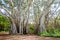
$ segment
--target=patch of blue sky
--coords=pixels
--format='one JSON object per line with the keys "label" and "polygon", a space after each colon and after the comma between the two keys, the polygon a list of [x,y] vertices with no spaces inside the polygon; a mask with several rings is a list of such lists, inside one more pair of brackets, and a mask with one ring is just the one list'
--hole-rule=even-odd
{"label": "patch of blue sky", "polygon": [[[0,8],[0,11],[4,14],[8,16],[10,16],[8,14],[4,9]],[[6,7],[6,4],[4,0],[0,0],[2,1],[2,5],[3,3]]]}
{"label": "patch of blue sky", "polygon": [[3,2],[1,3],[5,5],[6,3],[5,4],[4,0],[0,0]]}

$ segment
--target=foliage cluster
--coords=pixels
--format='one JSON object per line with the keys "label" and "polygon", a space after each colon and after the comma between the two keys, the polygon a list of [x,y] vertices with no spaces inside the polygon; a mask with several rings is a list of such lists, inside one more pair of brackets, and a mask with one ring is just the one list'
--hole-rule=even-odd
{"label": "foliage cluster", "polygon": [[0,16],[0,31],[9,31],[10,25],[10,23],[7,17],[3,16]]}

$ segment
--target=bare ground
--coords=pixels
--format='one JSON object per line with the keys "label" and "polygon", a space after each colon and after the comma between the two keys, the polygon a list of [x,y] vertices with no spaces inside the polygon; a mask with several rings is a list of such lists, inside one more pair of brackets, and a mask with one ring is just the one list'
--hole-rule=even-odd
{"label": "bare ground", "polygon": [[48,37],[42,37],[34,35],[8,35],[4,34],[6,35],[0,35],[0,40],[60,40],[60,38]]}

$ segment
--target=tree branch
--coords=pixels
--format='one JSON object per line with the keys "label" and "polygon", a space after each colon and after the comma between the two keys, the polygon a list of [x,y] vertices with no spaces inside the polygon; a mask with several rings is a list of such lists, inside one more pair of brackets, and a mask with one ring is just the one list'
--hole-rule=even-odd
{"label": "tree branch", "polygon": [[30,0],[28,3],[27,7],[23,10],[22,11],[21,13],[23,13],[27,12],[33,1],[34,0]]}
{"label": "tree branch", "polygon": [[13,0],[8,0],[11,2],[12,6],[14,6],[14,4]]}
{"label": "tree branch", "polygon": [[0,6],[0,8],[4,9],[10,17],[12,17],[11,12],[12,11],[10,11],[6,8],[4,6]]}
{"label": "tree branch", "polygon": [[[47,3],[49,8],[54,3],[55,0],[52,0],[52,2],[50,4]],[[48,0],[47,2],[49,2]],[[50,0],[51,1],[51,0]]]}

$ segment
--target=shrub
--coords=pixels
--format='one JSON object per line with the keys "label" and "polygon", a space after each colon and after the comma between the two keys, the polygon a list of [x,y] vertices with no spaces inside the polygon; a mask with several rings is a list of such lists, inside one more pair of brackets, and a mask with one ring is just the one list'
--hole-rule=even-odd
{"label": "shrub", "polygon": [[44,30],[42,33],[38,33],[39,36],[43,36],[52,37],[60,37],[60,29],[56,29],[54,30],[50,30],[47,32],[48,31],[44,32]]}
{"label": "shrub", "polygon": [[10,27],[10,23],[7,17],[3,16],[0,16],[0,24],[1,30],[0,31],[9,31]]}
{"label": "shrub", "polygon": [[30,25],[30,34],[33,34],[34,32],[34,24],[30,24],[29,27]]}

